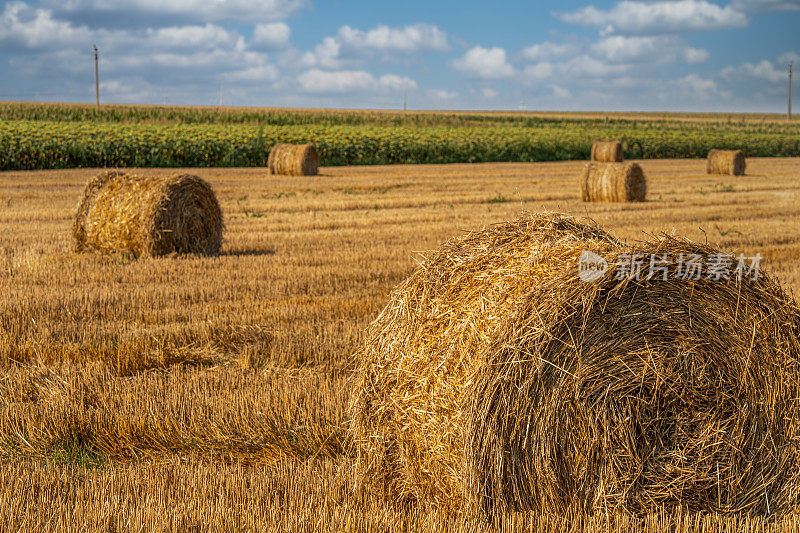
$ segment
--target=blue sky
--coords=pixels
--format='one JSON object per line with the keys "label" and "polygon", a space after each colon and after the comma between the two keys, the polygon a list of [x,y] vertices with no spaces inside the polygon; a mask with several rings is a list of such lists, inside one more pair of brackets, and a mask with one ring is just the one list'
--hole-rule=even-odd
{"label": "blue sky", "polygon": [[800,63],[800,0],[676,0],[573,1],[551,2],[440,0],[393,2],[338,0],[43,0],[24,2],[16,0],[0,3],[0,100],[93,101],[92,43],[101,51],[101,97],[104,102],[165,104],[318,107],[351,108],[400,108],[406,93],[409,109],[647,110],[785,112],[788,62]]}

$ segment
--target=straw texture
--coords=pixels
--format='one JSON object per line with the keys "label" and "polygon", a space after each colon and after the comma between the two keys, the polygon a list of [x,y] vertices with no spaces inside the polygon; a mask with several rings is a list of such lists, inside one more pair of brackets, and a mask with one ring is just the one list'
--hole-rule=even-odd
{"label": "straw texture", "polygon": [[627,510],[633,512],[666,507],[727,512],[780,513],[797,504],[798,369],[800,313],[794,301],[767,275],[752,279],[679,279],[676,265],[666,268],[666,279],[616,279],[614,267],[594,282],[583,282],[577,274],[578,257],[590,250],[614,265],[624,254],[715,255],[714,249],[670,236],[632,246],[622,244],[598,227],[550,212],[494,226],[448,242],[393,292],[389,304],[370,327],[351,403],[352,427],[357,447],[361,483],[394,500],[412,499],[430,505],[484,512],[531,509],[546,512]]}
{"label": "straw texture", "polygon": [[707,162],[707,174],[714,174],[737,175],[744,175],[746,168],[746,160],[743,151],[739,150],[719,150],[713,149],[709,151]]}
{"label": "straw texture", "polygon": [[589,163],[585,166],[580,178],[581,196],[583,202],[634,202],[645,201],[647,189],[646,179],[640,166],[636,163]]}
{"label": "straw texture", "polygon": [[317,175],[320,162],[320,158],[316,149],[312,144],[292,145],[294,144],[276,143],[271,150],[268,159],[268,171],[274,175],[307,176]]}
{"label": "straw texture", "polygon": [[73,231],[76,252],[91,249],[104,252],[130,251],[139,256],[159,256],[171,253],[194,253],[211,255],[219,253],[222,241],[223,223],[221,209],[210,185],[198,177],[190,175],[178,175],[170,177],[141,177],[118,171],[106,171],[91,180],[86,187],[75,216]]}
{"label": "straw texture", "polygon": [[622,143],[618,141],[611,141],[607,142],[595,142],[592,147],[591,152],[591,161],[604,162],[608,163],[613,162],[623,162],[623,152]]}
{"label": "straw texture", "polygon": [[508,315],[519,297],[530,292],[542,277],[550,275],[549,257],[558,251],[565,253],[587,246],[600,249],[617,242],[601,229],[580,224],[571,218],[547,213],[503,224],[453,240],[428,256],[422,267],[393,291],[388,305],[370,327],[359,370],[352,405],[354,435],[359,445],[358,460],[361,477],[384,493],[400,499],[409,497],[441,504],[460,500],[465,480],[463,467],[465,431],[468,422],[467,389],[487,356],[487,349],[501,323]]}

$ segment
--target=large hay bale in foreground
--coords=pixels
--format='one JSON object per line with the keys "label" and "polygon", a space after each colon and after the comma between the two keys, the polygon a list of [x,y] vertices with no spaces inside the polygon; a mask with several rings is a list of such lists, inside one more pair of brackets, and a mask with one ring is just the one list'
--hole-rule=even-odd
{"label": "large hay bale in foreground", "polygon": [[680,279],[675,265],[665,267],[667,279],[616,279],[614,267],[588,283],[578,276],[578,259],[595,253],[613,265],[627,254],[699,254],[706,259],[716,250],[673,237],[629,248],[598,228],[556,214],[541,214],[496,226],[449,241],[393,292],[390,302],[370,328],[350,408],[361,482],[396,500],[411,499],[438,506],[502,511],[531,509],[552,512],[669,507],[727,512],[782,512],[795,503],[797,468],[799,322],[797,305],[768,276],[752,279]]}
{"label": "large hay bale in foreground", "polygon": [[168,177],[141,177],[118,171],[106,171],[91,180],[87,185],[75,216],[73,231],[76,252],[91,249],[104,252],[130,251],[139,256],[159,256],[171,253],[193,253],[211,255],[219,253],[222,241],[223,221],[220,207],[211,186],[199,177],[188,175],[179,175]]}
{"label": "large hay bale in foreground", "polygon": [[316,149],[313,144],[292,145],[294,144],[277,143],[271,148],[268,159],[268,169],[271,174],[276,175],[305,176],[317,175],[320,162],[320,158]]}
{"label": "large hay bale in foreground", "polygon": [[707,162],[707,174],[714,174],[737,175],[744,175],[746,168],[746,161],[743,150],[719,150],[713,149],[709,151]]}
{"label": "large hay bale in foreground", "polygon": [[589,163],[585,166],[580,179],[581,197],[583,202],[632,202],[645,201],[647,188],[646,178],[640,166],[636,163]]}
{"label": "large hay bale in foreground", "polygon": [[623,150],[622,143],[618,141],[609,141],[607,142],[595,142],[592,147],[591,152],[591,161],[610,163],[613,162],[623,162]]}

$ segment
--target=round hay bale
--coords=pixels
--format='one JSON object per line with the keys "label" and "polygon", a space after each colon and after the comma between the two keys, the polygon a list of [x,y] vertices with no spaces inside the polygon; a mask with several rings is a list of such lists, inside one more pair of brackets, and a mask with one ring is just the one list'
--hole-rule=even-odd
{"label": "round hay bale", "polygon": [[592,147],[591,152],[591,161],[610,163],[613,162],[623,162],[623,152],[622,143],[618,141],[610,141],[608,142],[595,142]]}
{"label": "round hay bale", "polygon": [[369,328],[367,342],[362,354],[351,409],[354,437],[358,445],[359,476],[391,498],[409,497],[444,504],[461,499],[465,478],[463,463],[468,410],[466,389],[487,356],[487,350],[500,324],[511,311],[519,294],[529,294],[541,276],[548,275],[552,249],[566,251],[586,246],[601,250],[617,241],[598,228],[582,225],[571,218],[550,214],[541,214],[500,225],[450,241],[427,258],[422,267],[394,290],[387,306]]}
{"label": "round hay bale", "polygon": [[640,166],[636,163],[588,163],[583,170],[580,181],[582,202],[632,202],[645,201],[647,189],[646,179]]}
{"label": "round hay bale", "polygon": [[76,252],[91,249],[103,252],[130,251],[139,256],[158,256],[174,253],[218,254],[221,247],[223,227],[222,213],[216,197],[210,185],[200,178],[192,175],[178,175],[170,177],[145,177],[130,175],[120,171],[106,171],[89,181],[76,213],[73,228]]}
{"label": "round hay bale", "polygon": [[707,162],[707,174],[744,175],[746,168],[746,159],[742,150],[719,150],[713,149],[709,151]]}
{"label": "round hay bale", "polygon": [[320,162],[319,154],[313,144],[308,144],[296,145],[292,144],[278,143],[271,148],[268,160],[268,169],[271,174],[276,175],[305,176],[310,176],[317,175]]}
{"label": "round hay bale", "polygon": [[[677,261],[651,279],[617,279],[616,263],[631,255],[710,258],[719,252],[709,247],[670,237],[634,246],[621,244],[600,229],[556,214],[541,214],[473,233],[447,243],[393,292],[389,304],[370,328],[351,405],[360,479],[395,499],[411,498],[434,505],[497,512],[524,510],[547,512],[628,510],[635,512],[671,507],[724,512],[781,513],[796,504],[799,414],[800,311],[794,301],[765,273],[756,280],[679,277]],[[592,281],[583,281],[576,265],[586,254],[611,266]]]}

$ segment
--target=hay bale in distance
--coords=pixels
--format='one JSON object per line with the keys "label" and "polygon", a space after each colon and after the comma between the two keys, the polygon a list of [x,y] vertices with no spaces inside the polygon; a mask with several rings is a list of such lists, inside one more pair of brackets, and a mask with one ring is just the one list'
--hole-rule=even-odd
{"label": "hay bale in distance", "polygon": [[757,280],[677,278],[677,264],[667,266],[667,279],[616,279],[613,268],[591,283],[580,280],[576,266],[583,253],[594,252],[613,265],[627,254],[714,254],[716,249],[669,237],[631,247],[620,243],[599,228],[548,212],[496,226],[449,241],[393,292],[388,305],[370,327],[350,406],[361,483],[394,499],[416,499],[435,506],[486,511],[537,510],[542,512],[638,510],[680,506],[685,510],[758,513],[787,511],[797,490],[798,381],[800,322],[797,304],[763,273]]}
{"label": "hay bale in distance", "polygon": [[742,150],[719,150],[713,149],[709,151],[707,162],[707,174],[744,175],[746,168],[746,159]]}
{"label": "hay bale in distance", "polygon": [[604,162],[608,163],[613,162],[623,162],[623,152],[622,143],[618,141],[611,141],[607,142],[595,142],[592,147],[591,152],[591,161]]}
{"label": "hay bale in distance", "polygon": [[317,175],[320,162],[319,154],[313,144],[293,145],[295,144],[277,143],[271,148],[268,159],[268,169],[270,174],[277,175],[302,176],[310,176]]}
{"label": "hay bale in distance", "polygon": [[168,177],[145,177],[130,175],[120,171],[106,171],[88,182],[75,216],[73,230],[76,251],[91,249],[104,252],[130,251],[139,256],[159,256],[171,253],[194,253],[212,255],[219,253],[222,241],[223,221],[220,206],[210,185],[200,178],[192,175],[179,175]]}
{"label": "hay bale in distance", "polygon": [[583,202],[632,202],[645,201],[647,188],[646,178],[640,166],[636,163],[588,163],[585,167],[580,178],[581,196]]}

